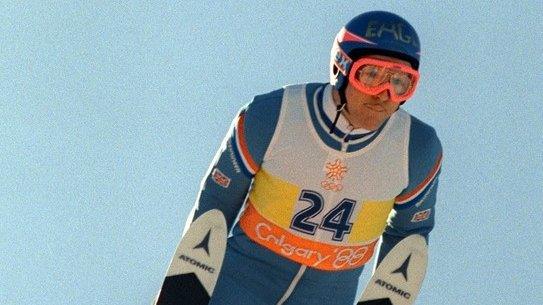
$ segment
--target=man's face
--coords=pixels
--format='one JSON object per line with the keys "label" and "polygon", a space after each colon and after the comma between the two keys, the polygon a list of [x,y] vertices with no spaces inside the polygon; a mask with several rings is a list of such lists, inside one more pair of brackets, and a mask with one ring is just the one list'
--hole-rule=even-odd
{"label": "man's face", "polygon": [[[369,130],[374,130],[380,127],[385,120],[386,120],[399,108],[399,104],[391,102],[388,91],[384,90],[376,95],[369,95],[359,91],[352,85],[348,83],[345,92],[347,103],[347,108],[344,114],[354,128],[363,128]],[[370,57],[404,64],[410,66],[409,62],[391,57],[378,55],[373,55],[368,57]]]}

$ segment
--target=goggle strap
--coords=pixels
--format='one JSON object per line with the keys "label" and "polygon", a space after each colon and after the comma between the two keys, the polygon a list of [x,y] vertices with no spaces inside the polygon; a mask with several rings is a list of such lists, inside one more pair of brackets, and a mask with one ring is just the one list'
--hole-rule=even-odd
{"label": "goggle strap", "polygon": [[340,95],[340,105],[337,105],[336,108],[336,114],[331,126],[330,131],[329,133],[332,134],[334,133],[339,117],[341,113],[346,106],[346,98],[342,89],[339,93]]}

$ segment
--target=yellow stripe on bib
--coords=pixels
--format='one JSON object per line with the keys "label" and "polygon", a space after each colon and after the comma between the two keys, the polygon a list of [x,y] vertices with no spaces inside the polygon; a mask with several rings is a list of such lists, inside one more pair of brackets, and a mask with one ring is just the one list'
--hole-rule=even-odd
{"label": "yellow stripe on bib", "polygon": [[378,238],[383,232],[386,226],[389,213],[391,212],[394,203],[394,199],[383,201],[364,201],[362,208],[357,217],[353,222],[353,225],[351,233],[349,237],[349,242],[352,243],[366,242]]}
{"label": "yellow stripe on bib", "polygon": [[254,187],[249,194],[249,198],[257,212],[268,220],[281,227],[287,229],[289,228],[294,209],[297,202],[300,189],[295,185],[273,176],[263,169],[262,169],[255,175]]}

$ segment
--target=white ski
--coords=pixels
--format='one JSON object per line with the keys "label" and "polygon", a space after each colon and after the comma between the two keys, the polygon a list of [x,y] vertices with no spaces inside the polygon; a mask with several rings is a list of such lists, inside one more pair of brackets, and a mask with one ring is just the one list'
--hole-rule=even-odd
{"label": "white ski", "polygon": [[425,239],[420,235],[415,234],[404,239],[393,248],[382,261],[370,279],[357,305],[409,305],[413,304],[417,297],[426,272],[427,262],[427,247]]}
{"label": "white ski", "polygon": [[176,250],[169,267],[163,284],[154,304],[159,305],[204,305],[208,304],[220,272],[226,247],[227,233],[226,221],[221,211],[214,209],[203,214],[194,221],[182,238]]}

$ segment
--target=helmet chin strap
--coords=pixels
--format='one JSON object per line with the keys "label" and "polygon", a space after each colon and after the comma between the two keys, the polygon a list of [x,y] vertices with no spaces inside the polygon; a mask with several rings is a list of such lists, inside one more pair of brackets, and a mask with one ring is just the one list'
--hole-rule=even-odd
{"label": "helmet chin strap", "polygon": [[347,106],[347,102],[344,87],[346,86],[342,86],[342,88],[338,89],[338,91],[340,98],[340,104],[336,106],[336,114],[329,132],[331,134],[333,134],[336,128],[337,123],[341,113],[346,107]]}

